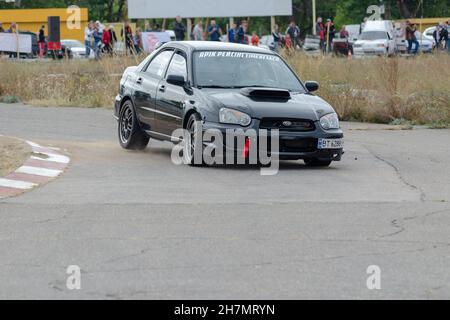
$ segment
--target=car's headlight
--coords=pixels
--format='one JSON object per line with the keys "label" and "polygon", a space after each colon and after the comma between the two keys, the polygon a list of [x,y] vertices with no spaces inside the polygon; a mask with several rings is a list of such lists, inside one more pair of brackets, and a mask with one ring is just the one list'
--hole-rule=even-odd
{"label": "car's headlight", "polygon": [[332,113],[324,116],[320,119],[320,124],[322,128],[326,130],[335,129],[339,129],[340,127],[338,116],[336,113]]}
{"label": "car's headlight", "polygon": [[233,109],[225,108],[221,108],[219,112],[219,121],[220,123],[229,124],[234,124],[244,126],[248,126],[251,122],[252,120],[250,116],[242,112]]}

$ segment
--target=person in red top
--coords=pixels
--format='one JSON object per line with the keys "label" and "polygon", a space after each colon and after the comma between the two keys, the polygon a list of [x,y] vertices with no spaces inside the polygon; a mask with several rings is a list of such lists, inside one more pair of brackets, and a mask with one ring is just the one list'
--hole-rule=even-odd
{"label": "person in red top", "polygon": [[105,29],[103,33],[102,39],[102,43],[104,44],[105,51],[111,55],[112,55],[111,39],[111,35],[110,34],[109,29]]}
{"label": "person in red top", "polygon": [[317,34],[320,38],[320,46],[322,50],[324,50],[325,36],[325,27],[323,23],[323,21],[321,17],[320,16],[317,20],[316,29],[316,36]]}
{"label": "person in red top", "polygon": [[260,40],[256,32],[257,31],[253,31],[251,41],[252,46],[259,46],[259,42]]}
{"label": "person in red top", "polygon": [[287,34],[285,38],[285,48],[289,50],[293,48],[293,43],[291,37]]}

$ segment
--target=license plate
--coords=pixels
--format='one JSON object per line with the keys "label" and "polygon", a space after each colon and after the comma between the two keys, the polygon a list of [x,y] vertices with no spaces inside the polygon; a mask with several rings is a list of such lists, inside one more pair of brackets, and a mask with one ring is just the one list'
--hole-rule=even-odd
{"label": "license plate", "polygon": [[318,142],[318,149],[342,149],[344,145],[344,140],[342,139],[319,139]]}

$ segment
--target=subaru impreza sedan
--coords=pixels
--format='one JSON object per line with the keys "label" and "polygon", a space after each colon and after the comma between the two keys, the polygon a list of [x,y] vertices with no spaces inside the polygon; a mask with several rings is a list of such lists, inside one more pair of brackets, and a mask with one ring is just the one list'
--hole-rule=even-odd
{"label": "subaru impreza sedan", "polygon": [[[278,150],[271,149],[270,153],[276,153],[281,160],[304,160],[307,166],[327,167],[334,161],[340,161],[343,154],[343,132],[340,128],[338,116],[332,106],[312,93],[320,88],[317,82],[311,81],[303,83],[281,56],[269,50],[238,44],[207,42],[167,42],[151,54],[138,66],[126,68],[120,83],[119,93],[115,101],[115,117],[118,121],[118,135],[121,146],[126,149],[145,149],[150,138],[159,140],[175,142],[181,139],[174,134],[178,128],[193,133],[200,123],[203,131],[214,129],[224,133],[228,130],[248,130],[278,132]],[[204,144],[195,141],[197,135],[192,134],[185,152],[194,154]],[[245,140],[242,144],[236,146],[235,151],[245,157],[249,140]]]}

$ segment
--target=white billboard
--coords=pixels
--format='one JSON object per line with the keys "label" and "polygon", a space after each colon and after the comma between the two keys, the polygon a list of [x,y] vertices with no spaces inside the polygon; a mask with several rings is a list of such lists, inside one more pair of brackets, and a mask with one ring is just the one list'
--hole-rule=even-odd
{"label": "white billboard", "polygon": [[227,0],[223,1],[211,0],[128,0],[128,16],[132,19],[161,18],[174,18],[179,15],[185,18],[206,17],[237,17],[260,16],[285,16],[292,15],[292,0]]}

